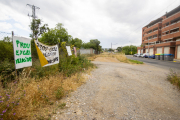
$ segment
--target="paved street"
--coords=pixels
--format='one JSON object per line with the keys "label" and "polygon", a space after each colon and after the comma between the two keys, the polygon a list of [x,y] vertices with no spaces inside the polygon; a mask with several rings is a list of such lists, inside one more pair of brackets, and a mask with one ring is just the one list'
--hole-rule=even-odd
{"label": "paved street", "polygon": [[176,69],[180,70],[180,62],[166,61],[157,60],[153,59],[144,58],[134,57],[131,55],[127,55],[125,56],[129,59],[141,61],[147,64],[152,64],[150,65],[157,66],[162,68],[171,69],[169,68]]}

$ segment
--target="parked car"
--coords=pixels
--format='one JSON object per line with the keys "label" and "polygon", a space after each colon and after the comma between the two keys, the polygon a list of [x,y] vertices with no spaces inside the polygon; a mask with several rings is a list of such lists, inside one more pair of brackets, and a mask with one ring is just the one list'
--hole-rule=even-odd
{"label": "parked car", "polygon": [[149,58],[155,59],[155,55],[150,55]]}
{"label": "parked car", "polygon": [[141,55],[141,57],[146,58],[148,58],[149,54],[150,53],[143,53],[145,54]]}
{"label": "parked car", "polygon": [[137,57],[138,54],[134,54],[133,57]]}
{"label": "parked car", "polygon": [[140,57],[143,53],[139,54],[137,54],[137,57]]}

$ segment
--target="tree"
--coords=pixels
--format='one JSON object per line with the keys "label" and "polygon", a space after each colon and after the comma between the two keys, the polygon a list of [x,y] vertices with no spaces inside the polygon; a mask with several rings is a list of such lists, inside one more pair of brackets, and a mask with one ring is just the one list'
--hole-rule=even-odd
{"label": "tree", "polygon": [[70,42],[71,44],[78,48],[81,48],[82,46],[82,40],[78,38],[74,38],[76,39],[72,39]]}
{"label": "tree", "polygon": [[4,37],[3,40],[5,42],[10,42],[10,40],[11,38],[7,36],[8,37]]}
{"label": "tree", "polygon": [[31,23],[30,28],[31,29],[33,33],[31,34],[30,35],[30,36],[33,40],[35,36],[36,41],[38,39],[38,35],[39,36],[45,32],[47,32],[49,30],[48,25],[49,24],[44,24],[43,26],[39,26],[42,24],[42,20],[38,19],[33,19]]}
{"label": "tree", "polygon": [[82,43],[84,44],[82,46],[86,49],[87,48],[91,48],[95,49],[96,54],[98,54],[98,51],[101,51],[102,47],[101,45],[100,47],[100,41],[97,39],[91,39],[90,42],[86,43]]}
{"label": "tree", "polygon": [[72,40],[72,36],[70,35],[68,35],[68,33],[66,29],[64,28],[62,23],[58,23],[54,29],[51,29],[47,32],[43,33],[41,38],[39,38],[39,42],[40,41],[45,44],[52,45],[59,44],[57,43],[67,42],[67,43],[71,41]]}
{"label": "tree", "polygon": [[122,47],[118,47],[117,49],[119,53],[120,52],[122,51]]}
{"label": "tree", "polygon": [[114,52],[114,50],[110,48],[107,50],[110,52]]}
{"label": "tree", "polygon": [[126,55],[131,55],[131,48],[132,50],[132,54],[138,53],[137,52],[137,47],[132,45],[130,46],[124,46],[122,50]]}

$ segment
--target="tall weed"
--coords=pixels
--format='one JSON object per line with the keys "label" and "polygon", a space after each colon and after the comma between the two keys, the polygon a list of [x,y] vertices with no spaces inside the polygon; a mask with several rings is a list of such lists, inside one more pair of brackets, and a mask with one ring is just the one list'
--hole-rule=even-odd
{"label": "tall weed", "polygon": [[180,90],[180,74],[179,74],[173,70],[171,69],[170,68],[170,72],[167,76],[167,80],[171,82],[171,84],[176,85]]}

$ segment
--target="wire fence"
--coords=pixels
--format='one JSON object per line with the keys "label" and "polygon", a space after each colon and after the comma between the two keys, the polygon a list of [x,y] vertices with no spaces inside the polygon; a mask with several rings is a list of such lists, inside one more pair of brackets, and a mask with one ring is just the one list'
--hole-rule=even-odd
{"label": "wire fence", "polygon": [[9,33],[0,31],[0,40],[10,40],[11,42],[12,38],[12,33],[10,31]]}

